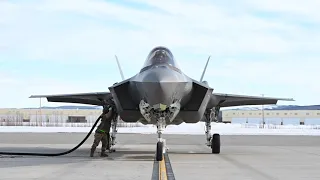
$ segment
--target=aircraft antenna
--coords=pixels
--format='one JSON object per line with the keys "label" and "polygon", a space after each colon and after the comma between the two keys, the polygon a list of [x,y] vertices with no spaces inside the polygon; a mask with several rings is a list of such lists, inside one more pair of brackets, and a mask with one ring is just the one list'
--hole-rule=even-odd
{"label": "aircraft antenna", "polygon": [[200,82],[202,82],[203,78],[207,68],[207,66],[209,62],[211,56],[209,56],[204,69],[202,75],[200,79]]}
{"label": "aircraft antenna", "polygon": [[115,54],[115,56],[119,70],[122,78],[122,80],[124,80],[124,76],[119,62],[117,57]]}

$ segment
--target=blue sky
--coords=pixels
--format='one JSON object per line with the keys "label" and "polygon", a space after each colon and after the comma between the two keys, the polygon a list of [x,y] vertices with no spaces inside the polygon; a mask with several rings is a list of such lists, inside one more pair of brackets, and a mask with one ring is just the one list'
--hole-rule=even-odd
{"label": "blue sky", "polygon": [[[107,91],[109,86],[116,82],[121,81],[114,55],[118,56],[126,78],[130,77],[140,70],[149,51],[155,46],[161,45],[170,48],[178,61],[183,71],[192,78],[199,80],[208,55],[212,56],[205,78],[214,89],[218,92],[252,95],[266,94],[265,96],[293,98],[297,101],[289,103],[298,105],[320,104],[320,86],[317,80],[320,63],[319,59],[320,35],[320,14],[317,8],[320,2],[314,1],[286,0],[278,1],[272,0],[264,1],[248,0],[216,1],[208,0],[190,1],[116,0],[112,1],[92,0],[32,0],[28,1],[0,1],[0,108],[7,107],[39,107],[39,100],[27,98],[33,94],[50,94]],[[44,99],[41,105],[50,106],[63,105],[59,103],[49,103]],[[279,102],[279,104],[290,104],[287,102]]]}

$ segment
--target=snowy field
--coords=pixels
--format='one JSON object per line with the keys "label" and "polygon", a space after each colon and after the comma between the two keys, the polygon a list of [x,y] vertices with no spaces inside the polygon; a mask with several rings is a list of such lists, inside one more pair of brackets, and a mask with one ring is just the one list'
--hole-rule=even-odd
{"label": "snowy field", "polygon": [[[320,135],[320,125],[265,125],[263,128],[262,125],[254,124],[251,125],[247,124],[234,124],[212,123],[212,133],[218,133],[222,135],[311,135],[316,136]],[[61,133],[65,133],[82,132],[87,133],[92,127],[50,127],[28,126],[0,126],[0,133],[11,132],[22,132],[45,133],[50,133],[54,132]],[[177,126],[171,125],[166,128],[164,134],[197,134],[204,135],[204,129],[205,131],[204,122],[193,124],[182,124]],[[118,127],[118,133],[130,133],[151,134],[155,134],[156,130],[156,127],[151,125],[147,125],[140,127]]]}

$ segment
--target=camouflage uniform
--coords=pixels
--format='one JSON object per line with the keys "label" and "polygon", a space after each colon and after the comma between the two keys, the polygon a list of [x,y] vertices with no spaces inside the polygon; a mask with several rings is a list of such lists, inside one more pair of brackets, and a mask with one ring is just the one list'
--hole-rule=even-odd
{"label": "camouflage uniform", "polygon": [[111,124],[112,120],[116,114],[116,113],[112,107],[110,107],[108,111],[110,111],[107,113],[102,117],[101,122],[97,128],[95,132],[94,139],[94,141],[92,145],[91,150],[90,156],[93,157],[95,151],[97,146],[99,145],[100,141],[102,142],[101,155],[101,157],[107,157],[106,151],[109,147],[110,133]]}

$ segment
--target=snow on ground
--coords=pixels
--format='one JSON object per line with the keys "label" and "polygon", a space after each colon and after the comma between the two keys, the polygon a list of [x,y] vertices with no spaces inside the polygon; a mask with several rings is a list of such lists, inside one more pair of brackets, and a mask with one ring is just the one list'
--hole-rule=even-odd
{"label": "snow on ground", "polygon": [[[218,133],[222,135],[316,135],[320,135],[320,126],[300,125],[267,125],[263,128],[260,127],[263,125],[237,124],[225,124],[221,123],[217,124],[212,122],[212,133]],[[26,126],[0,126],[0,132],[28,132],[41,133],[45,132],[49,133],[56,132],[62,133],[73,132],[82,132],[87,133],[92,127],[48,127]],[[170,125],[165,129],[164,134],[197,134],[204,135],[205,126],[203,122],[192,124]],[[118,128],[118,133],[129,133],[152,134],[156,134],[156,127],[151,125],[147,125],[142,127],[122,127]]]}

